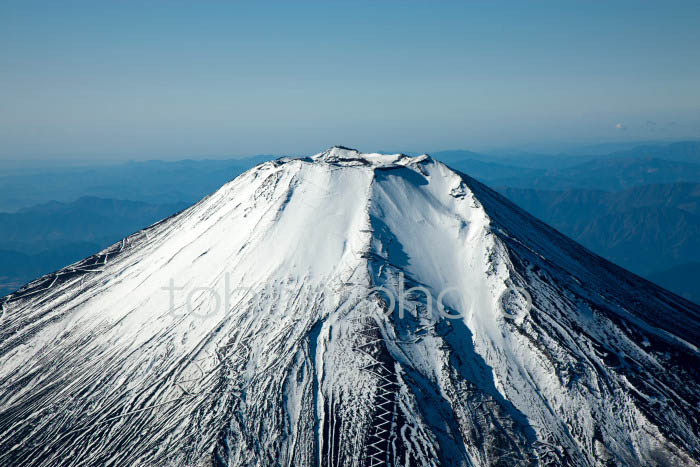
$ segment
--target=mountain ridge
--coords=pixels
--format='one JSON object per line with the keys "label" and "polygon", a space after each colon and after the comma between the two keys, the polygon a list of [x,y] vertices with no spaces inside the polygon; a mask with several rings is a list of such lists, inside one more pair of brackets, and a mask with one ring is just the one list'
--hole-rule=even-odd
{"label": "mountain ridge", "polygon": [[[0,334],[0,462],[28,459],[31,466],[59,463],[69,455],[77,462],[240,465],[380,465],[401,463],[427,465],[495,465],[517,461],[547,465],[597,465],[601,460],[620,464],[697,463],[700,453],[698,432],[700,308],[600,258],[533,217],[486,186],[428,157],[370,154],[335,147],[310,158],[273,160],[251,169],[195,205],[125,239],[94,256],[34,282],[1,301]],[[389,297],[400,297],[398,312]]]}

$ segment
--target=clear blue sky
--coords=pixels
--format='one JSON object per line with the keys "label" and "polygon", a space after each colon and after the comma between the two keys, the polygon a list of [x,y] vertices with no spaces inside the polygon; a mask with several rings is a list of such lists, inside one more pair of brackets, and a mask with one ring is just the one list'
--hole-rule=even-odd
{"label": "clear blue sky", "polygon": [[140,158],[315,152],[335,143],[362,148],[426,151],[564,141],[591,142],[700,137],[700,1],[571,2],[567,1],[436,3],[403,2],[233,3],[218,1],[4,1],[0,5],[0,157],[117,157]]}

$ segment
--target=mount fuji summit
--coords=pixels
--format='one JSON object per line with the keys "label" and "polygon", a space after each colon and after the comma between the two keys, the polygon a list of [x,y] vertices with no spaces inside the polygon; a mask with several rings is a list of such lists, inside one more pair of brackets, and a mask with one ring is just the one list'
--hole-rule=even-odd
{"label": "mount fuji summit", "polygon": [[278,159],[253,168],[188,209],[136,233],[93,256],[30,283],[0,301],[0,466],[507,466],[700,465],[700,307],[611,264],[536,219],[484,185],[427,156],[366,154],[340,146],[311,157]]}

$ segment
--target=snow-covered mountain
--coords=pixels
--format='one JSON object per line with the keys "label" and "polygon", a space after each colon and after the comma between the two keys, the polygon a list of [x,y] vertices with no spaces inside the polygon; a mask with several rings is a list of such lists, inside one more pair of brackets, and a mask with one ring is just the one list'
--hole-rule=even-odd
{"label": "snow-covered mountain", "polygon": [[90,258],[32,282],[0,302],[0,465],[140,465],[147,466],[274,465],[320,466],[507,465],[699,465],[700,451],[700,308],[601,259],[529,215],[483,185],[426,156],[363,154],[337,146],[313,157],[270,161],[246,172],[194,206],[133,235]]}

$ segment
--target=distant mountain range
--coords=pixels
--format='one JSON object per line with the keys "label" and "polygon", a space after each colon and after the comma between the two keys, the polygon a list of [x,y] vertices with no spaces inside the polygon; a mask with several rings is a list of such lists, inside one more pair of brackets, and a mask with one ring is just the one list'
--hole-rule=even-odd
{"label": "distant mountain range", "polygon": [[700,285],[698,280],[674,281],[669,277],[676,277],[686,269],[677,270],[673,267],[700,260],[700,183],[675,183],[659,185],[647,185],[619,192],[609,192],[589,190],[576,190],[556,191],[510,188],[501,188],[500,192],[523,208],[600,255],[636,273],[649,278],[690,299],[700,302]]}
{"label": "distant mountain range", "polygon": [[92,197],[83,197],[71,203],[52,202],[21,210],[15,213],[0,213],[0,296],[8,293],[34,278],[57,269],[92,254],[130,234],[187,207],[187,203],[177,203],[157,205],[142,202],[104,199]]}
{"label": "distant mountain range", "polygon": [[563,190],[572,188],[615,191],[643,185],[652,184],[684,182],[700,182],[700,142],[688,142],[656,147],[646,146],[627,151],[614,153],[603,156],[584,156],[523,154],[515,156],[486,156],[467,151],[449,151],[436,154],[437,159],[444,155],[443,159],[451,166],[494,186],[500,186],[554,190]]}
{"label": "distant mountain range", "polygon": [[[476,160],[523,168],[556,169],[575,166],[594,160],[627,159],[643,158],[641,159],[656,158],[672,161],[700,163],[700,141],[685,141],[668,144],[647,144],[630,147],[622,144],[616,145],[601,145],[584,147],[582,150],[563,153],[539,153],[516,151],[484,154],[466,150],[451,150],[432,153],[433,156],[449,164],[457,163],[467,160]],[[603,151],[607,148],[613,150]]]}
{"label": "distant mountain range", "polygon": [[157,161],[129,162],[121,164],[92,167],[76,167],[43,169],[39,168],[22,171],[15,171],[0,176],[0,211],[12,211],[50,201],[71,202],[83,196],[92,196],[111,199],[124,199],[159,204],[183,202],[191,204],[254,165],[276,156],[256,156],[245,159],[209,160],[186,160],[171,162]]}

